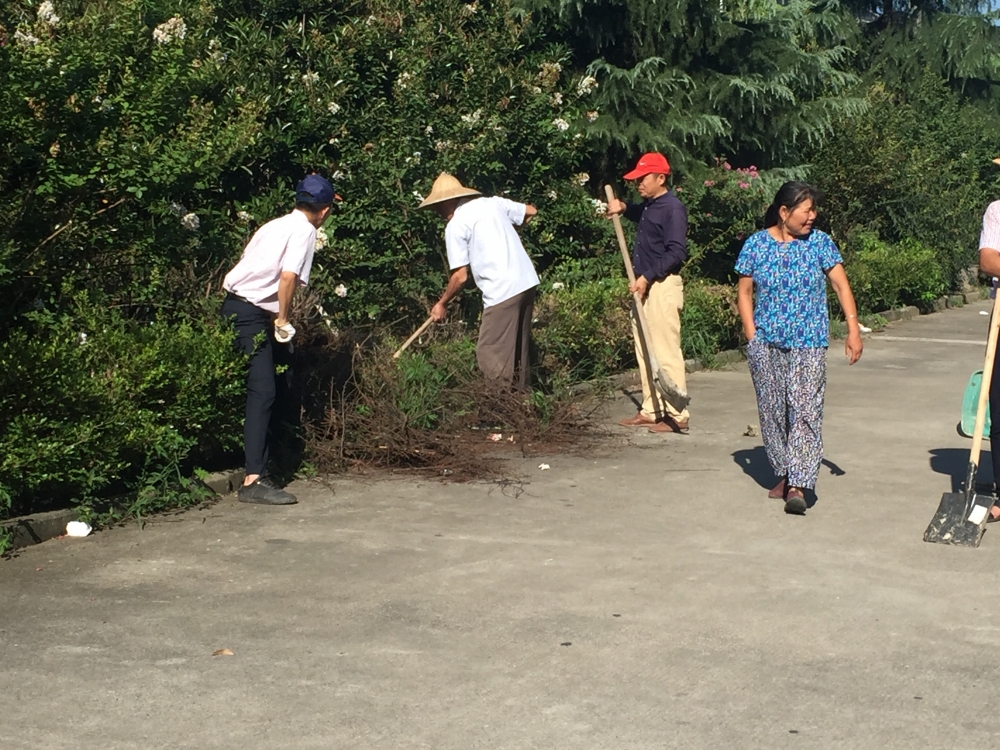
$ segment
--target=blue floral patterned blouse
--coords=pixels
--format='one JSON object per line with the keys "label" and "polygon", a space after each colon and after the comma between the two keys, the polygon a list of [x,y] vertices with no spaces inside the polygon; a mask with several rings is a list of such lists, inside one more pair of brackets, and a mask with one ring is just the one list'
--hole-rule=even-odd
{"label": "blue floral patterned blouse", "polygon": [[814,228],[806,238],[782,243],[773,238],[766,229],[747,237],[734,268],[739,274],[752,277],[756,293],[754,312],[755,339],[783,348],[796,349],[828,347],[829,317],[826,290],[826,271],[843,262],[835,242],[826,234]]}

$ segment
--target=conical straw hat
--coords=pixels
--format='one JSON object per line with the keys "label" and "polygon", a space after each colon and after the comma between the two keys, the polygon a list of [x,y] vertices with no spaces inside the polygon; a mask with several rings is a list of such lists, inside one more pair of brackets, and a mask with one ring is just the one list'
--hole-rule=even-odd
{"label": "conical straw hat", "polygon": [[1000,166],[1000,157],[993,159],[992,162],[997,165]]}
{"label": "conical straw hat", "polygon": [[454,198],[477,196],[482,194],[478,191],[462,186],[460,182],[450,174],[442,172],[433,183],[431,192],[417,208],[422,208]]}

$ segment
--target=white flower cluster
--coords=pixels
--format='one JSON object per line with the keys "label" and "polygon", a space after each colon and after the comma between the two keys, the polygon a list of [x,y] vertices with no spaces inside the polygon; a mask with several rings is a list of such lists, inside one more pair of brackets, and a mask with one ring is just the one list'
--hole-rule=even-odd
{"label": "white flower cluster", "polygon": [[180,220],[181,225],[186,229],[190,231],[196,231],[200,226],[200,218],[193,212],[184,215]]}
{"label": "white flower cluster", "polygon": [[591,202],[594,208],[596,214],[600,216],[606,215],[608,207],[606,203],[598,199],[591,199]]}
{"label": "white flower cluster", "polygon": [[55,26],[61,21],[60,17],[56,14],[54,6],[51,0],[45,0],[39,5],[37,13],[39,19],[51,26]]}
{"label": "white flower cluster", "polygon": [[319,79],[319,73],[312,71],[310,71],[302,75],[301,79],[304,84],[308,85],[312,85],[318,83]]}
{"label": "white flower cluster", "polygon": [[551,102],[552,106],[557,106],[562,105],[563,101],[563,97],[562,93],[557,92],[552,95],[550,102]]}
{"label": "white flower cluster", "polygon": [[555,128],[561,132],[566,132],[569,128],[569,123],[565,120],[561,118],[556,118],[551,123]]}
{"label": "white flower cluster", "polygon": [[432,125],[427,125],[424,131],[428,136],[433,134],[434,130]]}
{"label": "white flower cluster", "polygon": [[452,143],[450,140],[440,140],[434,143],[434,147],[437,152],[442,152],[452,147]]}
{"label": "white flower cluster", "polygon": [[547,197],[552,200],[556,200],[558,197],[558,193],[554,190],[549,190],[547,194]]}
{"label": "white flower cluster", "polygon": [[226,53],[221,52],[221,44],[218,38],[213,38],[208,42],[209,57],[216,65],[221,65],[227,61],[228,57]]}
{"label": "white flower cluster", "polygon": [[253,220],[253,216],[248,212],[244,210],[237,211],[237,218],[243,223],[248,223]]}
{"label": "white flower cluster", "polygon": [[401,73],[397,79],[396,84],[400,89],[407,89],[411,80],[415,77],[410,73],[405,71]]}
{"label": "white flower cluster", "polygon": [[159,44],[167,44],[177,40],[183,40],[186,35],[187,28],[183,18],[179,16],[175,16],[160,24],[153,31],[153,38]]}
{"label": "white flower cluster", "polygon": [[478,124],[481,118],[482,114],[482,109],[478,109],[470,114],[462,115],[461,118],[462,122],[469,125],[474,125]]}
{"label": "white flower cluster", "polygon": [[562,67],[560,63],[556,62],[546,62],[541,63],[539,77],[546,78],[557,79],[562,71]]}
{"label": "white flower cluster", "polygon": [[413,191],[412,196],[419,202],[417,203],[423,202],[424,198],[424,196],[418,191]]}
{"label": "white flower cluster", "polygon": [[588,75],[581,79],[577,87],[577,92],[579,96],[586,96],[596,89],[599,85],[595,77]]}
{"label": "white flower cluster", "polygon": [[574,176],[574,178],[581,186],[587,184],[590,178],[589,173],[582,172]]}
{"label": "white flower cluster", "polygon": [[471,16],[478,12],[479,8],[478,0],[473,0],[475,1],[462,7],[461,13],[465,16]]}
{"label": "white flower cluster", "polygon": [[17,29],[14,34],[15,43],[22,47],[27,47],[39,44],[39,39],[31,34],[25,33]]}
{"label": "white flower cluster", "polygon": [[327,247],[329,243],[329,239],[324,227],[317,228],[316,239],[314,245],[314,251],[318,251]]}
{"label": "white flower cluster", "polygon": [[340,104],[334,101],[332,101],[327,104],[327,108],[330,113],[334,115],[338,114],[342,108]]}
{"label": "white flower cluster", "polygon": [[599,116],[599,111],[595,110],[586,112],[586,118],[589,123],[594,123]]}
{"label": "white flower cluster", "polygon": [[405,159],[405,164],[415,164],[417,165],[421,163],[421,159],[422,155],[420,151],[414,151],[413,154]]}
{"label": "white flower cluster", "polygon": [[340,284],[335,288],[334,293],[339,297],[343,298],[347,296],[348,292],[347,288],[344,284]]}
{"label": "white flower cluster", "polygon": [[174,201],[169,204],[168,209],[169,212],[178,217],[182,217],[187,213],[187,209],[181,204],[175,201]]}
{"label": "white flower cluster", "polygon": [[555,290],[563,289],[566,285],[562,282],[553,282],[552,285],[552,289]]}

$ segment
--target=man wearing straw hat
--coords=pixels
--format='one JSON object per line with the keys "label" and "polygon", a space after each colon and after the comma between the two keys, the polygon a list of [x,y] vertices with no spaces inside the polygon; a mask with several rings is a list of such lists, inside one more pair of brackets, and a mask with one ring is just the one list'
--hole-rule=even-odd
{"label": "man wearing straw hat", "polygon": [[431,192],[418,208],[431,207],[446,221],[445,239],[450,275],[445,291],[429,313],[438,322],[445,318],[447,305],[466,285],[470,268],[475,283],[482,292],[484,308],[477,345],[477,365],[488,380],[512,383],[522,392],[530,389],[529,353],[530,335],[535,289],[539,282],[535,269],[522,244],[515,228],[530,220],[537,212],[534,206],[519,203],[500,197],[483,197],[480,192],[463,186],[453,175],[441,173],[433,184]]}

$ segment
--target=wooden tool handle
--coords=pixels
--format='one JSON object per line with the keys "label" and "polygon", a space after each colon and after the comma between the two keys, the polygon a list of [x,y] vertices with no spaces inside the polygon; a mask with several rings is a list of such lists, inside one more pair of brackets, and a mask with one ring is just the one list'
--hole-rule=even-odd
{"label": "wooden tool handle", "polygon": [[[988,337],[986,354],[973,434],[973,442],[970,454],[970,463],[978,466],[985,424],[985,416],[988,403],[994,361],[996,353],[998,333],[1000,329],[1000,308],[998,308],[999,297],[994,299],[992,314]],[[1000,418],[1000,415],[990,415],[994,418]]]}
{"label": "wooden tool handle", "polygon": [[[628,253],[627,245],[620,219],[618,215],[613,215],[612,219],[621,252],[628,276],[630,286],[635,283],[635,275],[631,259]],[[609,205],[611,201],[615,200],[614,190],[609,183],[605,188],[606,195]]]}
{"label": "wooden tool handle", "polygon": [[393,355],[393,359],[397,358],[421,335],[427,330],[434,321],[434,317],[428,317],[425,321],[400,347]]}

